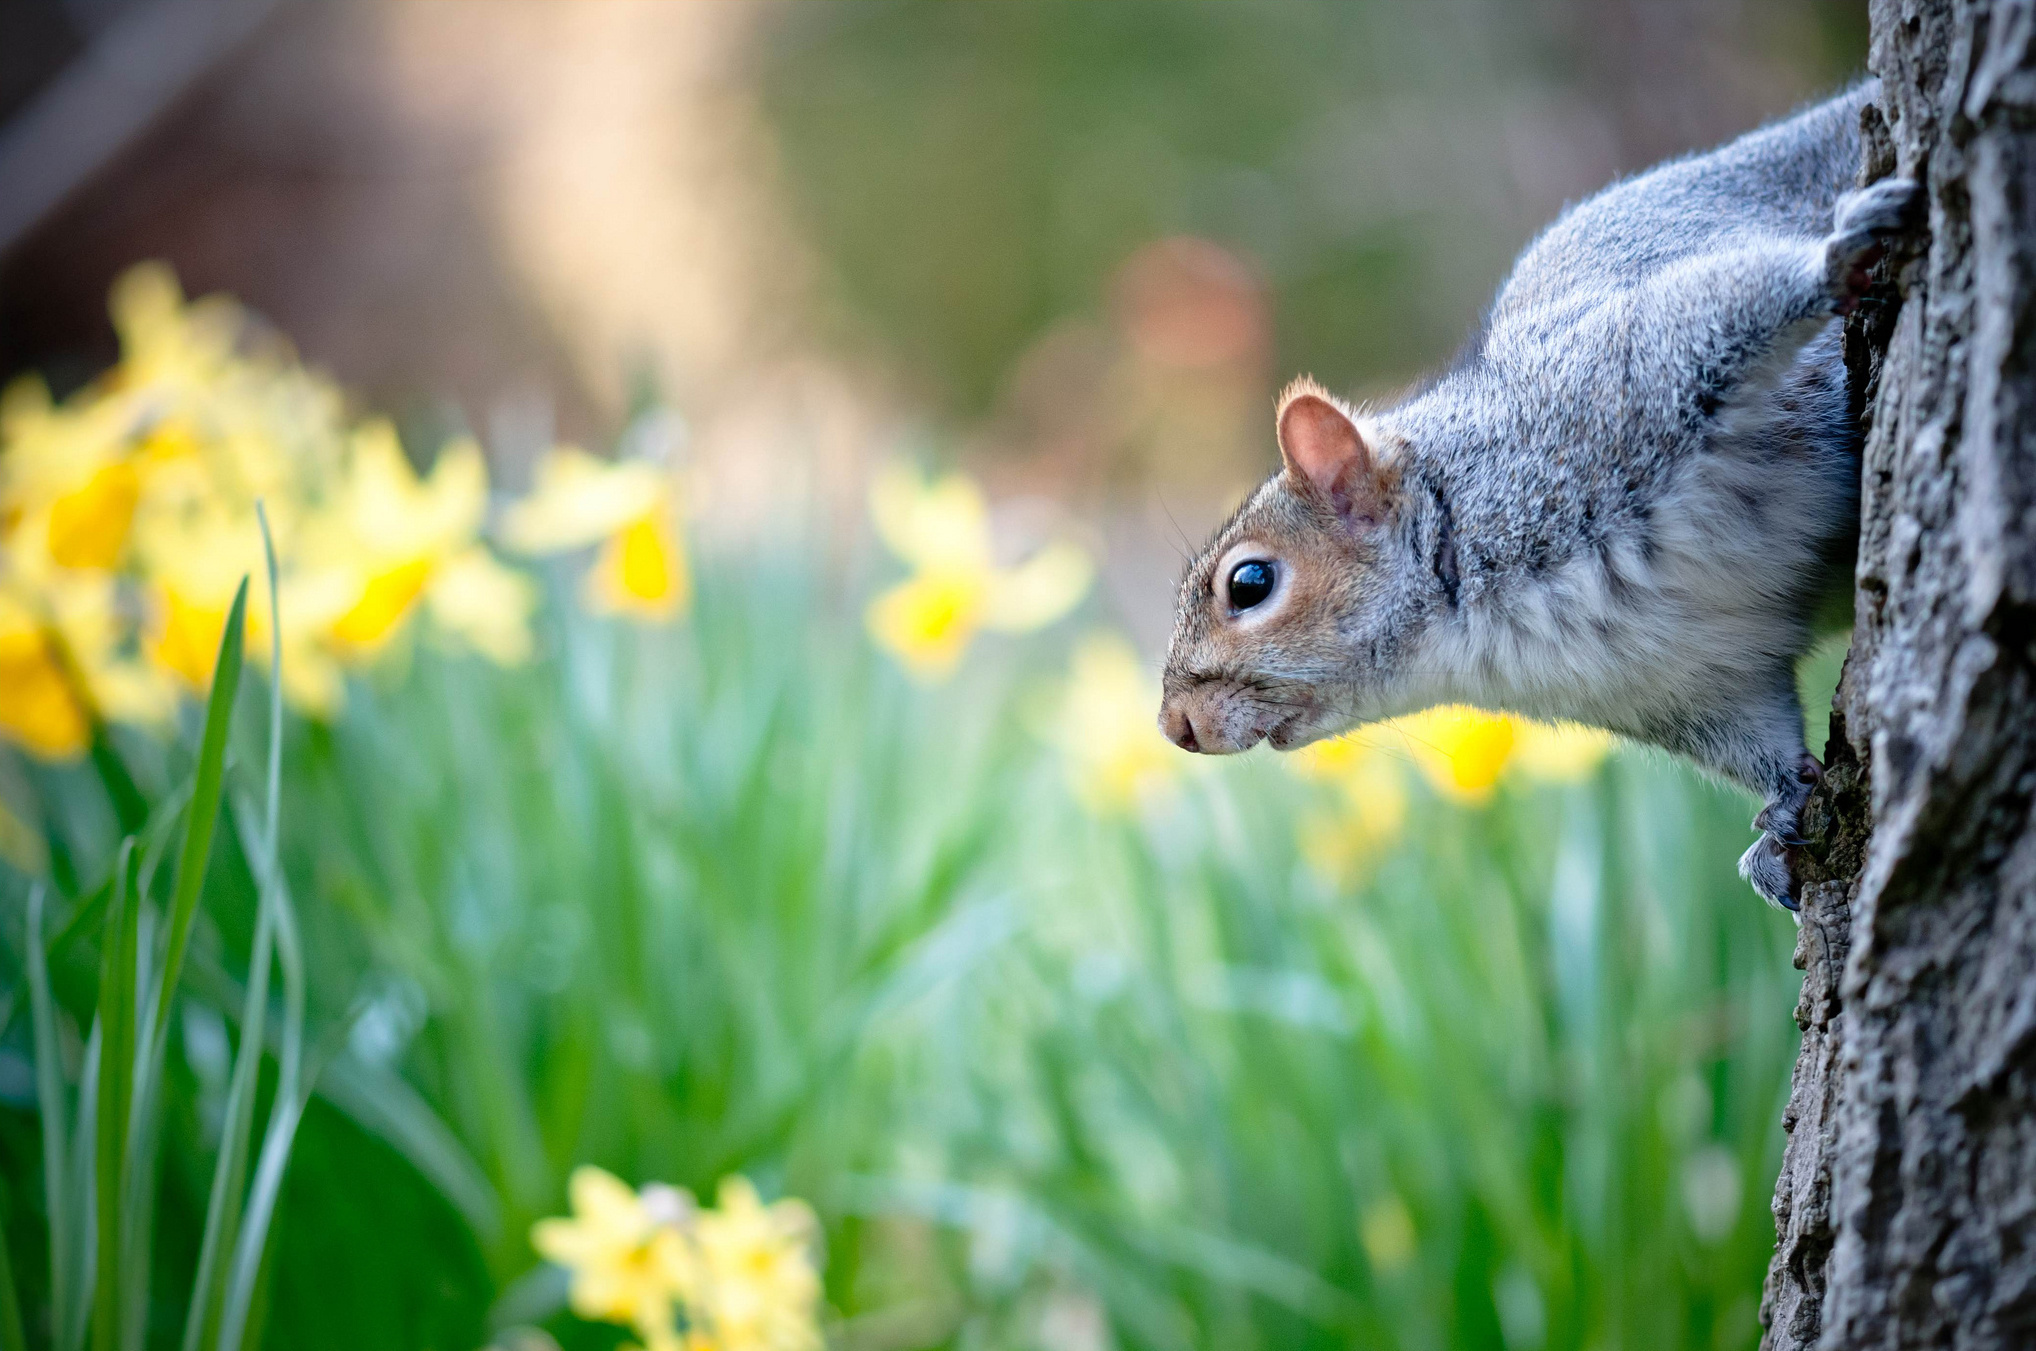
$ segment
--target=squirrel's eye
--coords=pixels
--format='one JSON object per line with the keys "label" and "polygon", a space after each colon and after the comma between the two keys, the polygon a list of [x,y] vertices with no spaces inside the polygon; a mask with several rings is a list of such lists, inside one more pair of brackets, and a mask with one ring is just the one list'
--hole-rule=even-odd
{"label": "squirrel's eye", "polygon": [[1262,603],[1271,593],[1275,579],[1273,564],[1255,559],[1239,563],[1231,572],[1228,582],[1229,597],[1232,608],[1239,611],[1250,609]]}

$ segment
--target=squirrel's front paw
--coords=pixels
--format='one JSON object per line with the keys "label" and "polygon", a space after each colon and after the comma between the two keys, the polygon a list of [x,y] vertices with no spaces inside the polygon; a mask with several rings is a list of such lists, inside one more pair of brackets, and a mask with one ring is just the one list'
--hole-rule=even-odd
{"label": "squirrel's front paw", "polygon": [[1739,873],[1765,901],[1774,906],[1793,912],[1800,908],[1795,895],[1796,884],[1786,847],[1772,834],[1764,832],[1743,855],[1739,863]]}
{"label": "squirrel's front paw", "polygon": [[1751,824],[1763,833],[1740,859],[1739,874],[1770,904],[1793,912],[1799,909],[1797,880],[1793,864],[1796,853],[1808,843],[1800,835],[1801,816],[1822,771],[1816,759],[1805,752],[1796,771],[1776,789]]}
{"label": "squirrel's front paw", "polygon": [[1834,232],[1826,241],[1826,285],[1842,311],[1849,311],[1871,284],[1871,270],[1886,252],[1887,239],[1915,227],[1927,202],[1920,183],[1913,179],[1889,177],[1839,198],[1834,213]]}

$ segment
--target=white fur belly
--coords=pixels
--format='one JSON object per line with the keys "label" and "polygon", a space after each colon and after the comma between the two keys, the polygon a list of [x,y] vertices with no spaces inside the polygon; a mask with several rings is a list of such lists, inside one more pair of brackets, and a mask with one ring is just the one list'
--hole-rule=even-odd
{"label": "white fur belly", "polygon": [[1415,666],[1429,677],[1432,697],[1634,731],[1687,712],[1736,706],[1747,686],[1772,681],[1803,649],[1825,540],[1844,525],[1854,501],[1848,466],[1828,452],[1742,455],[1728,444],[1693,458],[1643,523],[1609,534],[1601,548],[1579,553],[1557,568],[1493,578],[1451,621],[1433,627]]}

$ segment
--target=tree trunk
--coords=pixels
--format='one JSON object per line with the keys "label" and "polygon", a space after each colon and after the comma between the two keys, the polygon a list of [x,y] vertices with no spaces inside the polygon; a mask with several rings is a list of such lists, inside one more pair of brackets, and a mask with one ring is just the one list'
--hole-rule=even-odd
{"label": "tree trunk", "polygon": [[1863,381],[1867,419],[1855,638],[1833,715],[1827,777],[1815,800],[1811,872],[1796,959],[1806,973],[1797,1015],[1804,1039],[1783,1124],[1790,1133],[1774,1203],[1779,1239],[1762,1305],[1766,1348],[2036,1348],[2036,829],[2036,313],[2036,3],[2031,0],[1872,0],[1871,66],[1882,82],[1879,113],[1869,112],[1867,178],[1900,172],[1927,184],[1928,235],[1890,263],[1901,305],[1868,306],[1848,325],[1848,358]]}

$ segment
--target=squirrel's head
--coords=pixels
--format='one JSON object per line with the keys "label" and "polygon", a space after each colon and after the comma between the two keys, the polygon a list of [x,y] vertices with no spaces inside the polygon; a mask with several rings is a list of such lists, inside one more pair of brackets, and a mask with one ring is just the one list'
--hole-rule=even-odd
{"label": "squirrel's head", "polygon": [[1398,481],[1377,428],[1309,379],[1291,384],[1279,399],[1276,426],[1284,467],[1259,488],[1218,532],[1183,577],[1164,675],[1159,725],[1170,740],[1190,751],[1231,754],[1268,740],[1276,749],[1291,749],[1384,713],[1385,677],[1401,644],[1408,605],[1407,578],[1418,575]]}

